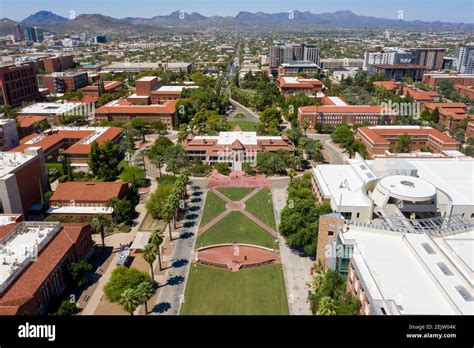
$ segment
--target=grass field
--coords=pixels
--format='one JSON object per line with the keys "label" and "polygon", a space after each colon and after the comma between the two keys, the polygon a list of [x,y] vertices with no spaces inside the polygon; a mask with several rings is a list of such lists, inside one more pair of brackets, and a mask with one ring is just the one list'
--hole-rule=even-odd
{"label": "grass field", "polygon": [[235,211],[230,213],[221,220],[199,236],[196,242],[196,248],[211,245],[236,242],[239,243],[244,243],[262,246],[270,248],[277,248],[274,242],[274,237],[266,231],[250,220],[245,217],[242,213]]}
{"label": "grass field", "polygon": [[200,226],[204,226],[214,218],[226,210],[225,206],[225,202],[213,192],[208,192],[201,221]]}
{"label": "grass field", "polygon": [[251,213],[256,217],[269,226],[276,230],[276,226],[272,201],[271,190],[267,188],[260,189],[260,191],[245,202],[246,210]]}
{"label": "grass field", "polygon": [[236,127],[235,126],[239,125],[242,129],[244,131],[255,131],[257,126],[259,125],[259,123],[248,121],[243,120],[240,120],[236,121],[231,121],[229,122],[231,126],[232,129]]}
{"label": "grass field", "polygon": [[222,187],[217,189],[226,196],[233,201],[239,201],[255,189],[253,188],[232,187]]}
{"label": "grass field", "polygon": [[184,302],[181,308],[181,315],[288,315],[289,311],[282,268],[280,264],[272,264],[260,267],[244,269],[235,272],[197,264],[193,264],[190,269],[185,292]]}

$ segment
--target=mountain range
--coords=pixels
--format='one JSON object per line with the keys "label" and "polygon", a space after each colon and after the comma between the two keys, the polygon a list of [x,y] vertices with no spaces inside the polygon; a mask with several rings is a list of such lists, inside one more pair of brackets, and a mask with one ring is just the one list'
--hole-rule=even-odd
{"label": "mountain range", "polygon": [[[415,21],[399,20],[358,15],[350,10],[316,14],[309,12],[294,11],[290,14],[286,12],[274,13],[258,12],[254,13],[243,11],[234,16],[211,16],[207,17],[195,12],[191,13],[184,13],[180,11],[175,11],[168,15],[160,15],[149,18],[137,17],[128,17],[119,19],[99,14],[82,14],[72,19],[66,18],[45,10],[30,15],[19,23],[30,26],[40,26],[47,30],[59,32],[93,30],[91,31],[111,32],[123,30],[140,31],[148,31],[160,27],[228,27],[241,28],[258,27],[277,28],[293,27],[322,28],[326,27],[333,28],[384,29],[402,28],[421,29],[474,29],[474,23],[458,23]],[[5,18],[0,20],[0,35],[13,33],[15,21]]]}

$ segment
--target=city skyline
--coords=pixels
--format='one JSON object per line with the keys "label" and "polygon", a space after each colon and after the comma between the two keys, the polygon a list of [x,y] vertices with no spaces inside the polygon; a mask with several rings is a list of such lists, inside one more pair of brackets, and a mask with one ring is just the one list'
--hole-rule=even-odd
{"label": "city skyline", "polygon": [[[50,0],[43,1],[21,0],[17,1],[9,0],[4,0],[0,6],[0,17],[20,21],[30,15],[42,10],[47,10],[68,18],[71,11],[75,11],[75,15],[91,13],[97,13],[117,18],[132,17],[141,17],[148,18],[159,15],[167,15],[174,11],[181,10],[187,12],[197,12],[206,16],[235,16],[241,11],[270,13],[285,12],[292,10],[307,11],[315,13],[333,12],[343,10],[350,10],[359,15],[372,16],[381,18],[398,19],[401,13],[404,20],[411,21],[416,20],[473,23],[472,4],[465,0],[453,0],[448,3],[441,0],[430,1],[426,0],[416,1],[402,0],[392,4],[382,3],[382,0],[368,1],[341,0],[330,4],[316,4],[309,0],[297,0],[291,3],[281,0],[272,1],[264,0],[258,2],[247,0],[223,4],[215,0],[202,0],[192,2],[188,0],[161,1],[158,7],[155,1],[147,0],[142,0],[141,5],[130,9],[126,0],[114,0],[114,7],[110,8],[110,2],[99,3],[89,0],[81,1],[80,5],[69,0],[64,1]],[[466,7],[471,7],[471,11],[466,11]]]}

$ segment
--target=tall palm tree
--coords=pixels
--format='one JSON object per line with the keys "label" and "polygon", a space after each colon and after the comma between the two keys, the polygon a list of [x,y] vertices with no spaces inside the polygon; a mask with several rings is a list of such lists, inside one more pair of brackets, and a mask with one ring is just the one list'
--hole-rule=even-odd
{"label": "tall palm tree", "polygon": [[148,282],[144,282],[139,284],[135,290],[137,298],[139,302],[139,303],[143,303],[145,306],[145,313],[148,314],[148,302],[153,296],[155,292],[155,288]]}
{"label": "tall palm tree", "polygon": [[100,233],[102,241],[102,252],[104,252],[105,248],[105,228],[107,227],[108,223],[108,222],[104,214],[96,214],[94,218],[92,219],[90,223],[92,230],[96,233]]}
{"label": "tall palm tree", "polygon": [[[147,244],[146,244],[142,251],[142,256],[145,261],[150,265],[150,269],[152,281],[153,284],[154,282],[154,277],[153,264],[156,259],[157,255],[156,248],[153,244],[149,243]],[[161,270],[161,265],[160,268]]]}
{"label": "tall palm tree", "polygon": [[125,310],[133,316],[133,313],[137,307],[138,307],[139,303],[138,297],[136,291],[133,289],[127,289],[122,292],[122,293],[120,297],[119,302]]}
{"label": "tall palm tree", "polygon": [[161,272],[162,269],[160,247],[163,242],[164,238],[164,234],[162,230],[158,228],[152,231],[149,242],[151,244],[156,248],[157,255],[159,263],[159,268]]}
{"label": "tall palm tree", "polygon": [[173,206],[168,202],[166,202],[161,209],[161,215],[165,221],[168,225],[169,229],[169,237],[171,241],[172,239],[172,233],[171,222],[173,219],[175,214],[175,210]]}
{"label": "tall palm tree", "polygon": [[320,299],[319,304],[318,313],[321,315],[337,315],[337,307],[335,302],[332,298],[328,296],[325,296]]}
{"label": "tall palm tree", "polygon": [[107,207],[113,209],[113,214],[114,222],[116,227],[118,226],[117,219],[117,215],[120,214],[121,210],[120,198],[114,197],[107,202]]}

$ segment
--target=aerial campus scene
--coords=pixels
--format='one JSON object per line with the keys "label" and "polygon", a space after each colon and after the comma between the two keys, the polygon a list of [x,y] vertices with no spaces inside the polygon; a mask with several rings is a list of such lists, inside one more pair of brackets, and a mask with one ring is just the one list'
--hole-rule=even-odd
{"label": "aerial campus scene", "polygon": [[110,1],[0,0],[0,275],[0,317],[157,316],[469,316],[474,314],[474,22],[473,1],[334,1],[332,5],[303,0],[287,1]]}

